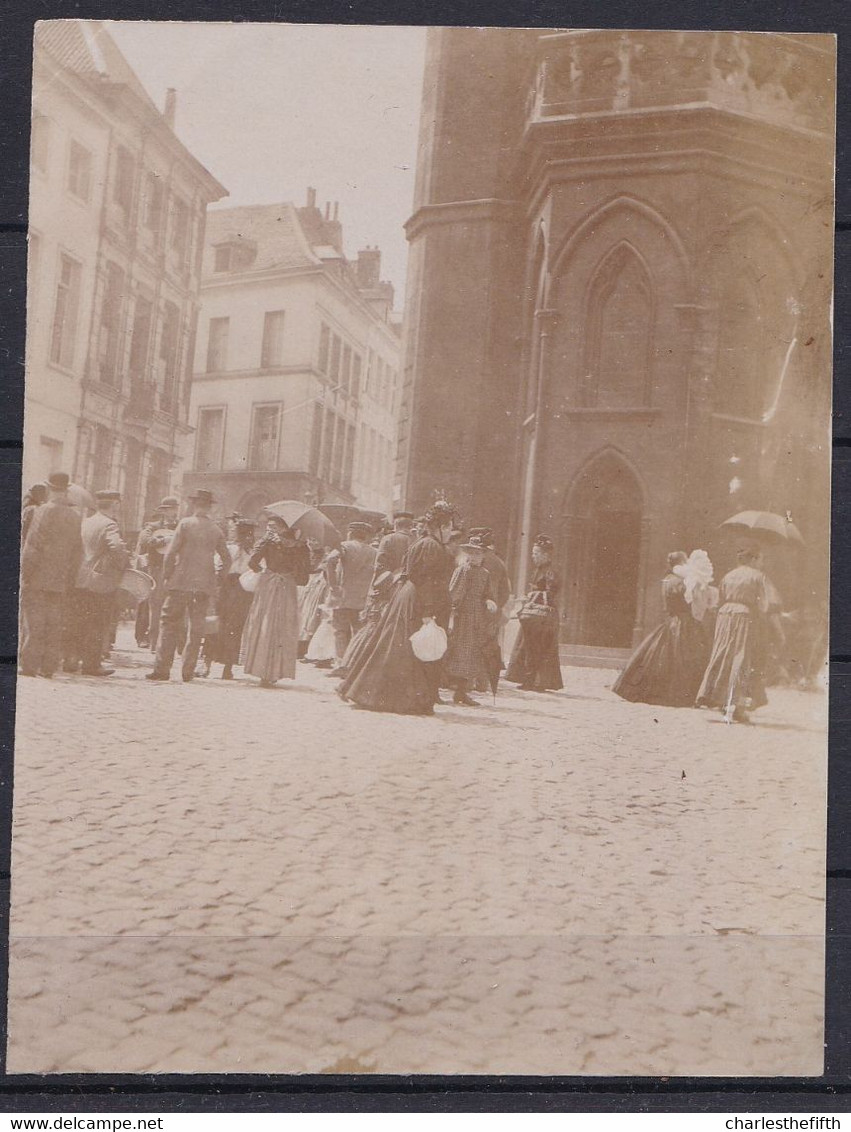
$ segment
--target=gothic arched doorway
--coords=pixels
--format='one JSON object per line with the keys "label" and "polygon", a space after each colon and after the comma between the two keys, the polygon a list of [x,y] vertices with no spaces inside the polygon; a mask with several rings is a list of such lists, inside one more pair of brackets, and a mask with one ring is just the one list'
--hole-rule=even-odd
{"label": "gothic arched doorway", "polygon": [[633,472],[616,453],[603,453],[581,472],[569,494],[564,526],[563,556],[565,564],[565,615],[567,640],[572,643],[609,648],[628,648],[632,646],[639,610],[639,588],[641,568],[643,499],[640,486]]}

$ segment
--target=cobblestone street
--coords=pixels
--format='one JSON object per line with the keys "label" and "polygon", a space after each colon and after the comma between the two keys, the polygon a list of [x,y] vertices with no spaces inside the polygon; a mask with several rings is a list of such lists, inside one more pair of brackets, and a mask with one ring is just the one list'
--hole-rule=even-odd
{"label": "cobblestone street", "polygon": [[147,656],[135,649],[118,653],[119,671],[107,681],[67,676],[19,681],[15,774],[9,1072],[306,1072],[604,1074],[812,1074],[821,1073],[825,758],[823,695],[776,689],[753,727],[726,727],[715,714],[623,703],[608,691],[614,672],[567,667],[563,694],[528,694],[504,685],[494,707],[439,707],[433,719],[376,715],[342,704],[325,674],[301,664],[296,682],[265,691],[250,680],[149,684]]}

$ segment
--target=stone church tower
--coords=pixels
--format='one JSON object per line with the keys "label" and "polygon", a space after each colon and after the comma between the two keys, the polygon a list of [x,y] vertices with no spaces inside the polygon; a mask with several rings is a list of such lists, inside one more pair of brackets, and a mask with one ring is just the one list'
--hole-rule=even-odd
{"label": "stone church tower", "polygon": [[778,550],[770,566],[788,607],[821,600],[826,592],[831,354],[829,308],[832,234],[833,40],[829,37],[776,34],[436,29],[429,36],[415,210],[407,226],[410,254],[400,465],[402,493],[408,506],[422,510],[437,488],[459,503],[468,521],[494,527],[519,589],[526,579],[531,538],[544,531],[554,539],[564,586],[562,640],[581,650],[627,650],[659,616],[659,584],[668,550],[706,548],[721,575],[732,563],[735,542],[717,526],[734,512],[754,508],[791,513],[806,538],[806,550]]}

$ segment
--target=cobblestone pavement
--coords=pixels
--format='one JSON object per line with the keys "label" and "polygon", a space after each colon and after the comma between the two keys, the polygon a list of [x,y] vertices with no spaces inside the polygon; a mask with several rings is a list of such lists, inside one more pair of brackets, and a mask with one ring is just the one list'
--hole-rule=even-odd
{"label": "cobblestone pavement", "polygon": [[15,778],[9,1072],[303,1072],[613,1074],[814,1074],[822,1071],[825,697],[777,689],[754,727],[728,727],[710,713],[625,704],[610,693],[611,671],[566,668],[564,693],[539,695],[502,687],[495,708],[439,708],[434,719],[362,713],[339,701],[325,675],[301,664],[296,682],[265,691],[249,680],[154,684],[143,681],[148,657],[128,649],[109,681],[80,677],[19,681]]}

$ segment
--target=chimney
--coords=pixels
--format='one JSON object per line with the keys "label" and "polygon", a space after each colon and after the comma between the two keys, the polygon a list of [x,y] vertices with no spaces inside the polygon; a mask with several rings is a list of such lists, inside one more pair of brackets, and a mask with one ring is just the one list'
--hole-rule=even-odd
{"label": "chimney", "polygon": [[326,221],[330,220],[330,211],[331,207],[330,202],[326,202],[324,214],[324,218]]}
{"label": "chimney", "polygon": [[312,187],[308,187],[307,192],[307,207],[312,209],[316,207],[316,189]]}
{"label": "chimney", "polygon": [[169,87],[166,92],[164,110],[163,115],[168,126],[173,130],[175,126],[177,93],[175,88]]}
{"label": "chimney", "polygon": [[372,289],[378,286],[380,279],[381,253],[378,247],[373,248],[367,245],[367,248],[359,250],[357,254],[356,276],[358,288],[365,290]]}
{"label": "chimney", "polygon": [[339,202],[334,202],[333,215],[333,221],[337,223],[339,216]]}

